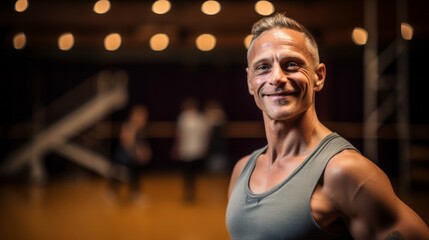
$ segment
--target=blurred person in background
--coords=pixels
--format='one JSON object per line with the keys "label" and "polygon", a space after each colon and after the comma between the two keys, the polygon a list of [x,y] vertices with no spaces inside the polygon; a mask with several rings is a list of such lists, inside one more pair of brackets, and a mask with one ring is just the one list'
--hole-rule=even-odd
{"label": "blurred person in background", "polygon": [[209,137],[207,155],[207,165],[208,169],[212,172],[222,172],[226,171],[227,165],[226,143],[224,136],[224,129],[226,122],[226,115],[224,110],[221,104],[215,99],[211,99],[205,103],[204,109],[204,113],[208,122],[209,128]]}
{"label": "blurred person in background", "polygon": [[137,105],[132,107],[127,120],[120,127],[118,143],[113,154],[113,162],[111,172],[112,177],[109,184],[109,195],[114,198],[118,198],[120,183],[125,183],[128,187],[128,191],[129,195],[133,201],[139,201],[143,200],[141,191],[140,180],[140,175],[142,168],[150,162],[152,155],[152,150],[146,138],[145,133],[149,114],[147,108],[142,105]]}
{"label": "blurred person in background", "polygon": [[247,84],[249,92],[262,112],[267,141],[267,145],[238,161],[232,173],[228,196],[229,200],[226,215],[226,222],[231,240],[318,239],[355,239],[359,240],[376,239],[392,240],[407,239],[429,239],[429,230],[423,220],[409,207],[397,197],[386,174],[370,160],[363,156],[346,140],[323,125],[318,119],[315,107],[315,94],[323,89],[326,73],[325,65],[320,63],[316,41],[312,35],[299,23],[281,14],[276,14],[258,21],[252,28],[253,39],[248,50]]}
{"label": "blurred person in background", "polygon": [[182,109],[177,120],[176,133],[176,137],[173,149],[173,158],[179,161],[181,161],[183,169],[184,191],[184,201],[191,203],[196,200],[196,184],[198,171],[202,168],[207,152],[209,132],[209,127],[207,119],[200,111],[198,102],[195,98],[189,97],[184,100],[181,105]]}

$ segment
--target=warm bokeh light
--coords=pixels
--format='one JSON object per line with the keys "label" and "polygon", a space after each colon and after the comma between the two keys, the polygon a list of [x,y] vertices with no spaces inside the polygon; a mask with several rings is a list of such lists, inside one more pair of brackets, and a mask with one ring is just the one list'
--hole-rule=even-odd
{"label": "warm bokeh light", "polygon": [[220,12],[221,8],[221,6],[219,2],[212,0],[208,0],[210,1],[206,1],[202,4],[201,9],[202,12],[208,15],[214,15]]}
{"label": "warm bokeh light", "polygon": [[166,49],[168,47],[169,43],[169,38],[166,34],[160,33],[151,37],[150,41],[149,42],[150,48],[155,51],[162,51]]}
{"label": "warm bokeh light", "polygon": [[367,42],[368,38],[368,34],[366,30],[362,28],[356,27],[355,29],[354,27],[351,37],[352,37],[352,41],[357,45],[365,45]]}
{"label": "warm bokeh light", "polygon": [[414,30],[412,26],[410,24],[406,23],[401,23],[401,34],[404,40],[411,40],[413,37]]}
{"label": "warm bokeh light", "polygon": [[104,45],[106,50],[110,51],[114,51],[118,49],[121,45],[122,40],[120,34],[116,33],[110,33],[104,40]]}
{"label": "warm bokeh light", "polygon": [[27,37],[26,37],[25,33],[21,32],[22,33],[17,33],[13,38],[13,45],[15,49],[23,49],[26,45],[27,41]]}
{"label": "warm bokeh light", "polygon": [[263,16],[267,16],[271,14],[275,11],[274,5],[269,1],[258,1],[255,5],[255,11],[259,14]]}
{"label": "warm bokeh light", "polygon": [[63,34],[59,36],[58,41],[58,46],[60,50],[67,51],[71,49],[74,45],[74,37],[72,33],[63,33]]}
{"label": "warm bokeh light", "polygon": [[248,49],[250,45],[253,35],[249,34],[251,35],[247,35],[244,40],[244,46]]}
{"label": "warm bokeh light", "polygon": [[198,36],[196,40],[196,45],[199,50],[204,51],[209,51],[213,49],[216,45],[216,37],[210,34],[203,34],[199,36]]}
{"label": "warm bokeh light", "polygon": [[27,0],[17,0],[15,4],[15,11],[19,12],[23,12],[28,8],[29,4]]}
{"label": "warm bokeh light", "polygon": [[152,11],[157,14],[164,14],[168,12],[171,8],[171,3],[167,0],[157,0],[157,1],[153,3],[152,7]]}
{"label": "warm bokeh light", "polygon": [[94,5],[93,10],[95,13],[100,14],[104,14],[108,12],[110,10],[111,6],[110,1],[108,0],[98,0]]}

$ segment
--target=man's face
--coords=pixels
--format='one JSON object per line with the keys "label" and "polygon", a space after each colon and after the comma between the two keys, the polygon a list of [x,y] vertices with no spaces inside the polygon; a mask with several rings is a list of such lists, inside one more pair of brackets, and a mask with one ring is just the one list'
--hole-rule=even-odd
{"label": "man's face", "polygon": [[314,93],[322,89],[325,76],[325,68],[323,64],[316,64],[310,52],[309,47],[303,34],[293,30],[276,28],[263,33],[254,41],[249,50],[248,60],[247,77],[249,91],[254,97],[257,106],[270,118],[276,120],[284,120],[299,116],[311,107],[314,103]]}

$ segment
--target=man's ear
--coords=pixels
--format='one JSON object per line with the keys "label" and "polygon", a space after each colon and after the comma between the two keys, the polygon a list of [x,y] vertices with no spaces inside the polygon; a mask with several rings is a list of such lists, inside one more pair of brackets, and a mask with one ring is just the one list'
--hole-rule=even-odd
{"label": "man's ear", "polygon": [[247,80],[248,90],[250,95],[254,95],[254,92],[251,86],[249,79],[249,69],[247,66],[246,70],[247,76]]}
{"label": "man's ear", "polygon": [[326,75],[326,68],[324,64],[322,63],[317,66],[316,71],[317,78],[315,82],[315,86],[314,87],[315,91],[319,91],[323,89],[324,84]]}

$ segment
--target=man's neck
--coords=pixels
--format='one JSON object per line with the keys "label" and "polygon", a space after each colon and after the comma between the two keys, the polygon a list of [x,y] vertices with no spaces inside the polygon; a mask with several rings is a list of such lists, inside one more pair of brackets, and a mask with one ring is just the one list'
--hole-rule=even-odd
{"label": "man's neck", "polygon": [[268,144],[268,148],[267,153],[272,162],[274,162],[278,159],[307,155],[317,146],[324,137],[325,137],[332,132],[324,126],[318,119],[316,113],[312,114],[305,114],[298,119],[281,121],[270,119],[268,116],[264,115],[264,120],[265,128]]}

